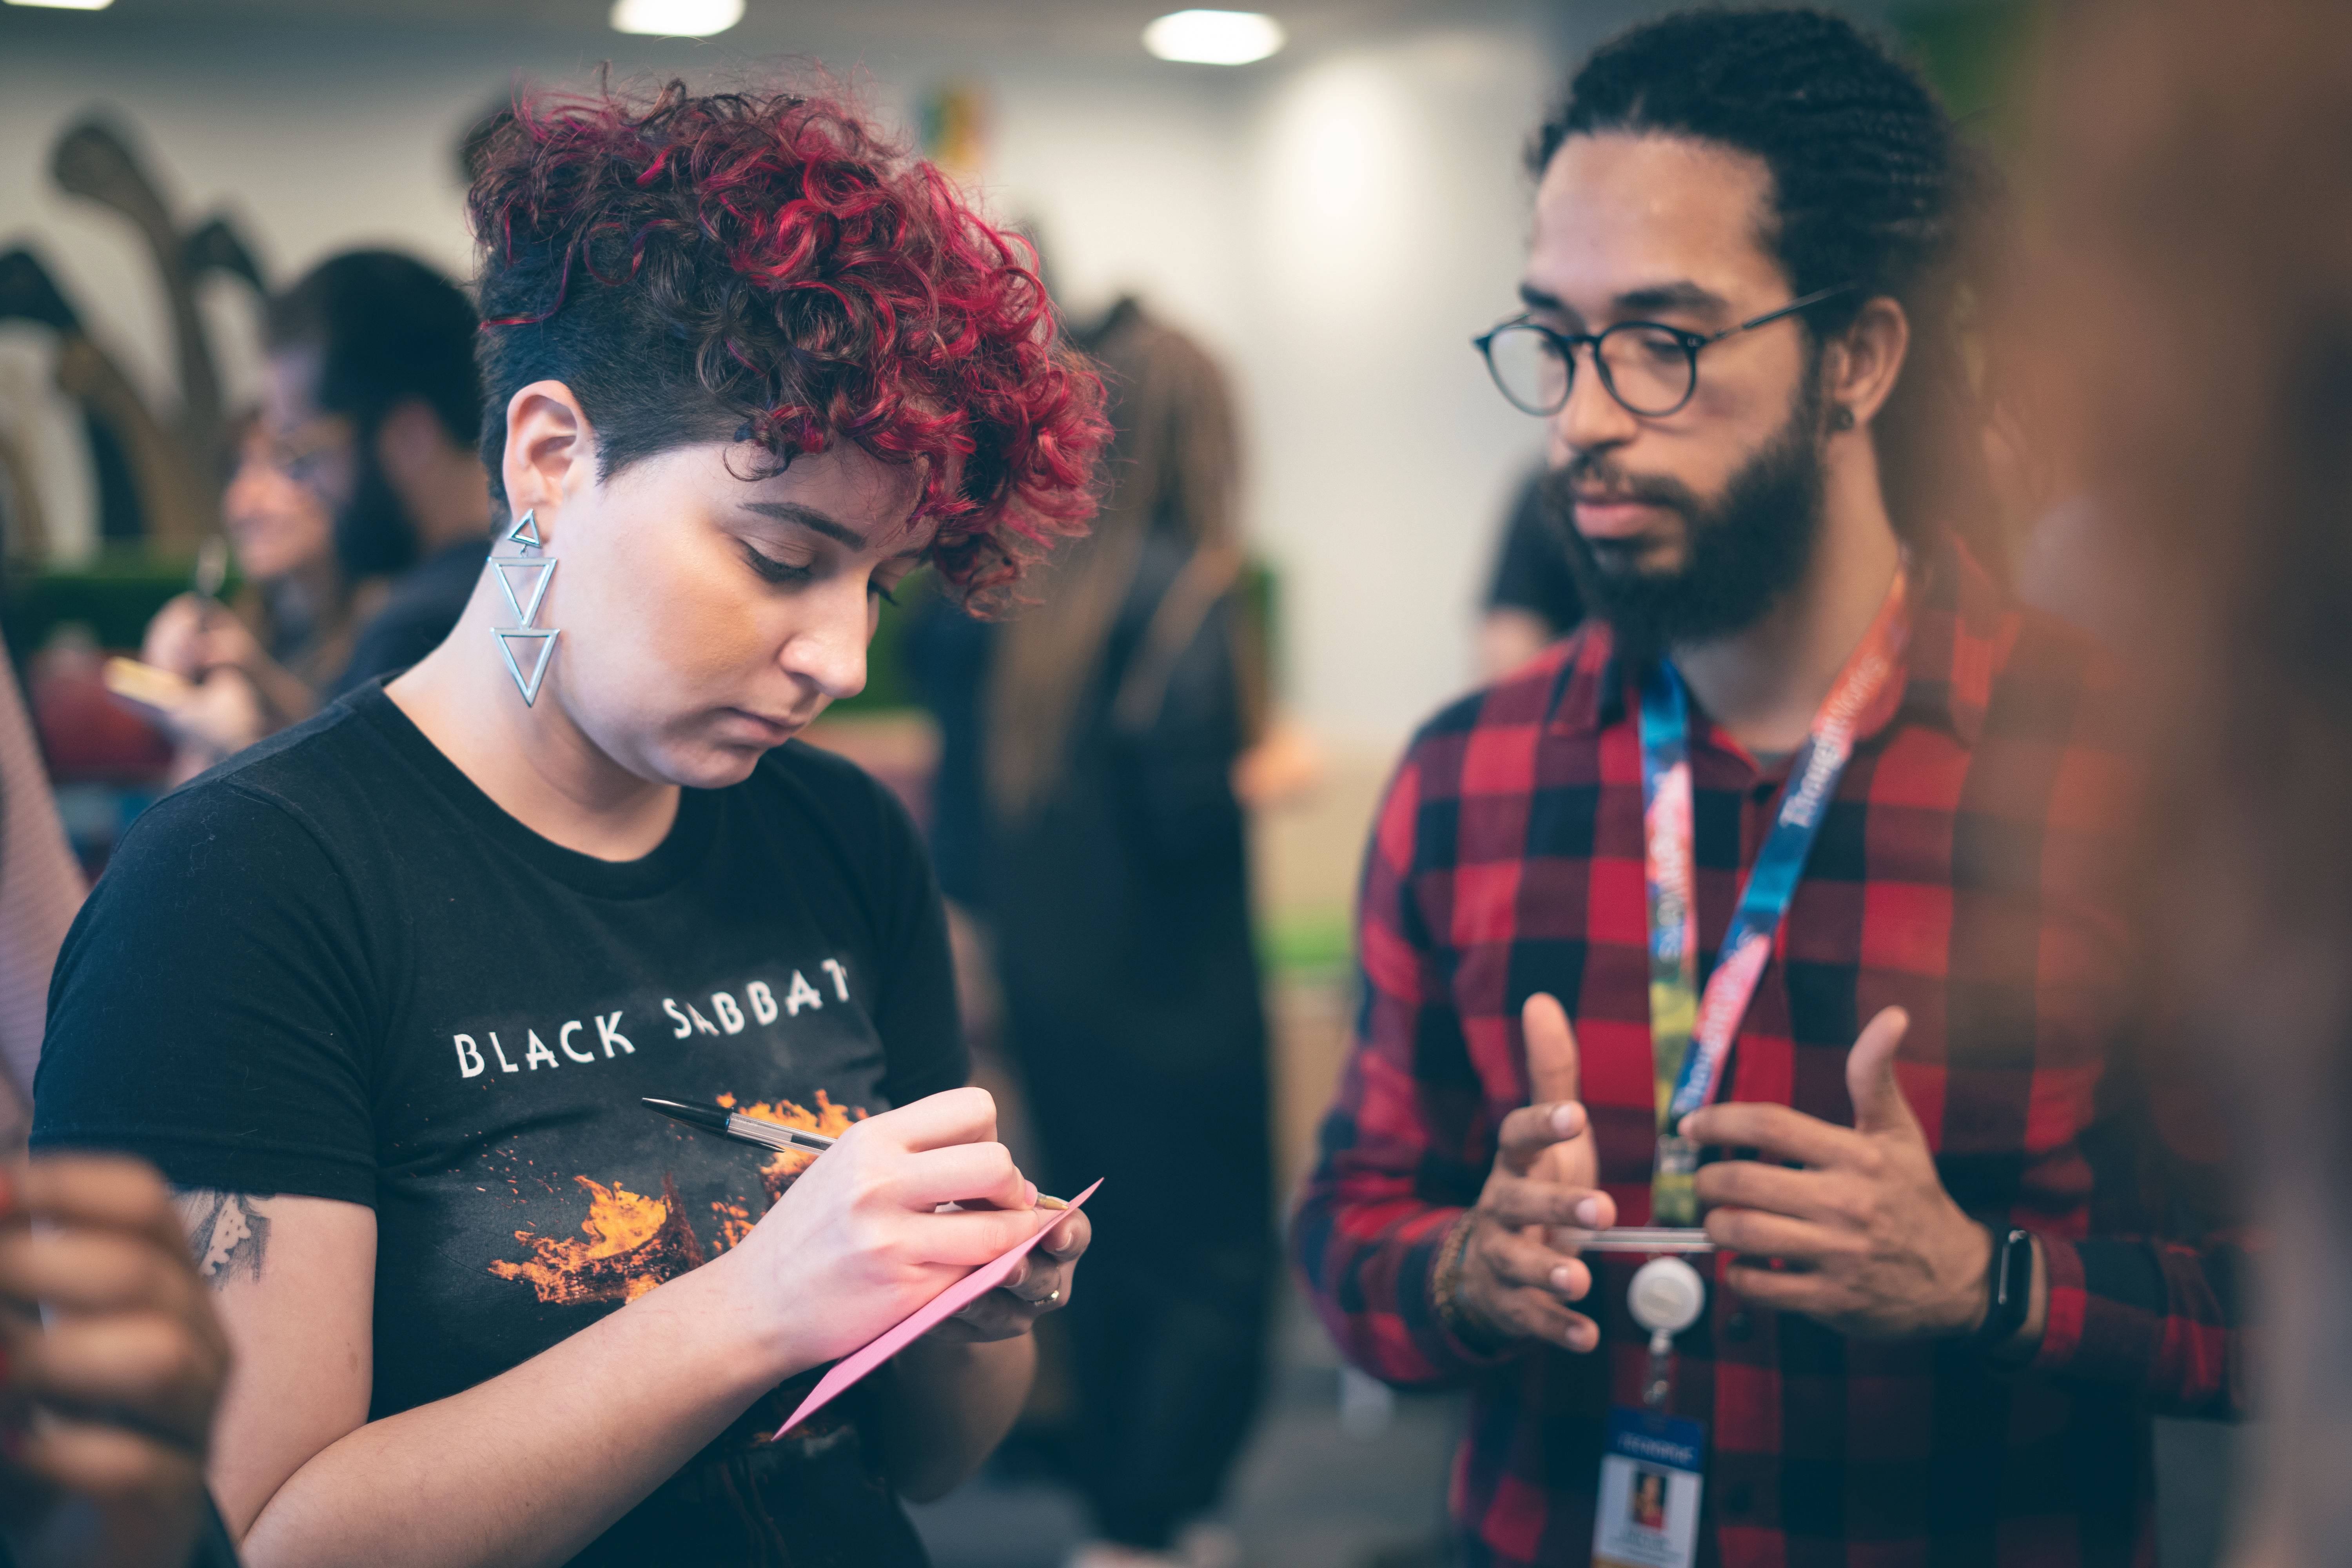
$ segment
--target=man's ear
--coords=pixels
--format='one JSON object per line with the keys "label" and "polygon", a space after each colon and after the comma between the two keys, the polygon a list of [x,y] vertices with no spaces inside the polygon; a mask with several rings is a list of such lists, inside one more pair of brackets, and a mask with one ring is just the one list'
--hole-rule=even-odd
{"label": "man's ear", "polygon": [[577,492],[593,481],[595,443],[588,419],[570,388],[559,381],[544,380],[527,384],[512,395],[506,410],[507,432],[500,474],[510,510],[518,517],[526,510],[538,512],[537,526],[542,539],[549,537],[566,495]]}
{"label": "man's ear", "polygon": [[[1891,395],[1907,355],[1910,326],[1902,304],[1888,295],[1871,298],[1850,327],[1829,343],[1823,359],[1824,395],[1835,428],[1867,428]],[[1838,414],[1841,409],[1851,416],[1851,423]]]}

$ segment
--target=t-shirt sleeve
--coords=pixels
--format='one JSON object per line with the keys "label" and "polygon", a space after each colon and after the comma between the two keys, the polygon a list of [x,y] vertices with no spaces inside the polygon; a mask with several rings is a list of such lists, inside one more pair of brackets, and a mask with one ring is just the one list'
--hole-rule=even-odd
{"label": "t-shirt sleeve", "polygon": [[149,1159],[179,1185],[301,1194],[373,1204],[375,1152],[367,1058],[373,989],[365,931],[351,879],[310,826],[284,805],[225,781],[197,784],[152,806],[127,836],[66,939],[51,986],[48,1029],[36,1085],[35,1148],[117,1150]]}
{"label": "t-shirt sleeve", "polygon": [[887,1058],[884,1091],[894,1106],[964,1085],[970,1078],[943,899],[929,857],[914,822],[894,795],[871,783],[877,816],[877,904],[888,969],[888,977],[872,1013]]}

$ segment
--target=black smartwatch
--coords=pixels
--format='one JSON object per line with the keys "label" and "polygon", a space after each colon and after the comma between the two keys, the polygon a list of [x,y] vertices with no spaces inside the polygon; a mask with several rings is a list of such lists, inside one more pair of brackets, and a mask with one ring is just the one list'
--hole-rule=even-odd
{"label": "black smartwatch", "polygon": [[1971,1348],[1989,1352],[2013,1338],[2027,1318],[2032,1296],[2033,1247],[2032,1233],[2022,1228],[2009,1228],[2005,1233],[1993,1232],[1994,1251],[1988,1275],[1990,1299],[1985,1318],[1968,1340]]}

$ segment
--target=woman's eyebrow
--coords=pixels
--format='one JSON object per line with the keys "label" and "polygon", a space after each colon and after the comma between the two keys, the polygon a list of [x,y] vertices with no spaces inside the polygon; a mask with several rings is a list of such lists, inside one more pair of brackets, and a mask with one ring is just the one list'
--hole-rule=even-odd
{"label": "woman's eyebrow", "polygon": [[797,502],[745,501],[740,504],[743,510],[803,527],[855,549],[863,549],[867,542],[861,533],[821,510]]}

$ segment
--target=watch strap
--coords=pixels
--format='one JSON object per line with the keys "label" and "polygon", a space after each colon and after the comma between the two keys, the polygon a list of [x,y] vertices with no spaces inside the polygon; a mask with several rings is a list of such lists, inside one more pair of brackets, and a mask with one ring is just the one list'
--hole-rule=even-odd
{"label": "watch strap", "polygon": [[1968,1340],[1972,1348],[1989,1352],[2011,1340],[2023,1324],[2030,1309],[2033,1252],[2032,1232],[2020,1227],[1991,1230],[1994,1250],[1988,1272],[1989,1302],[1985,1317]]}

